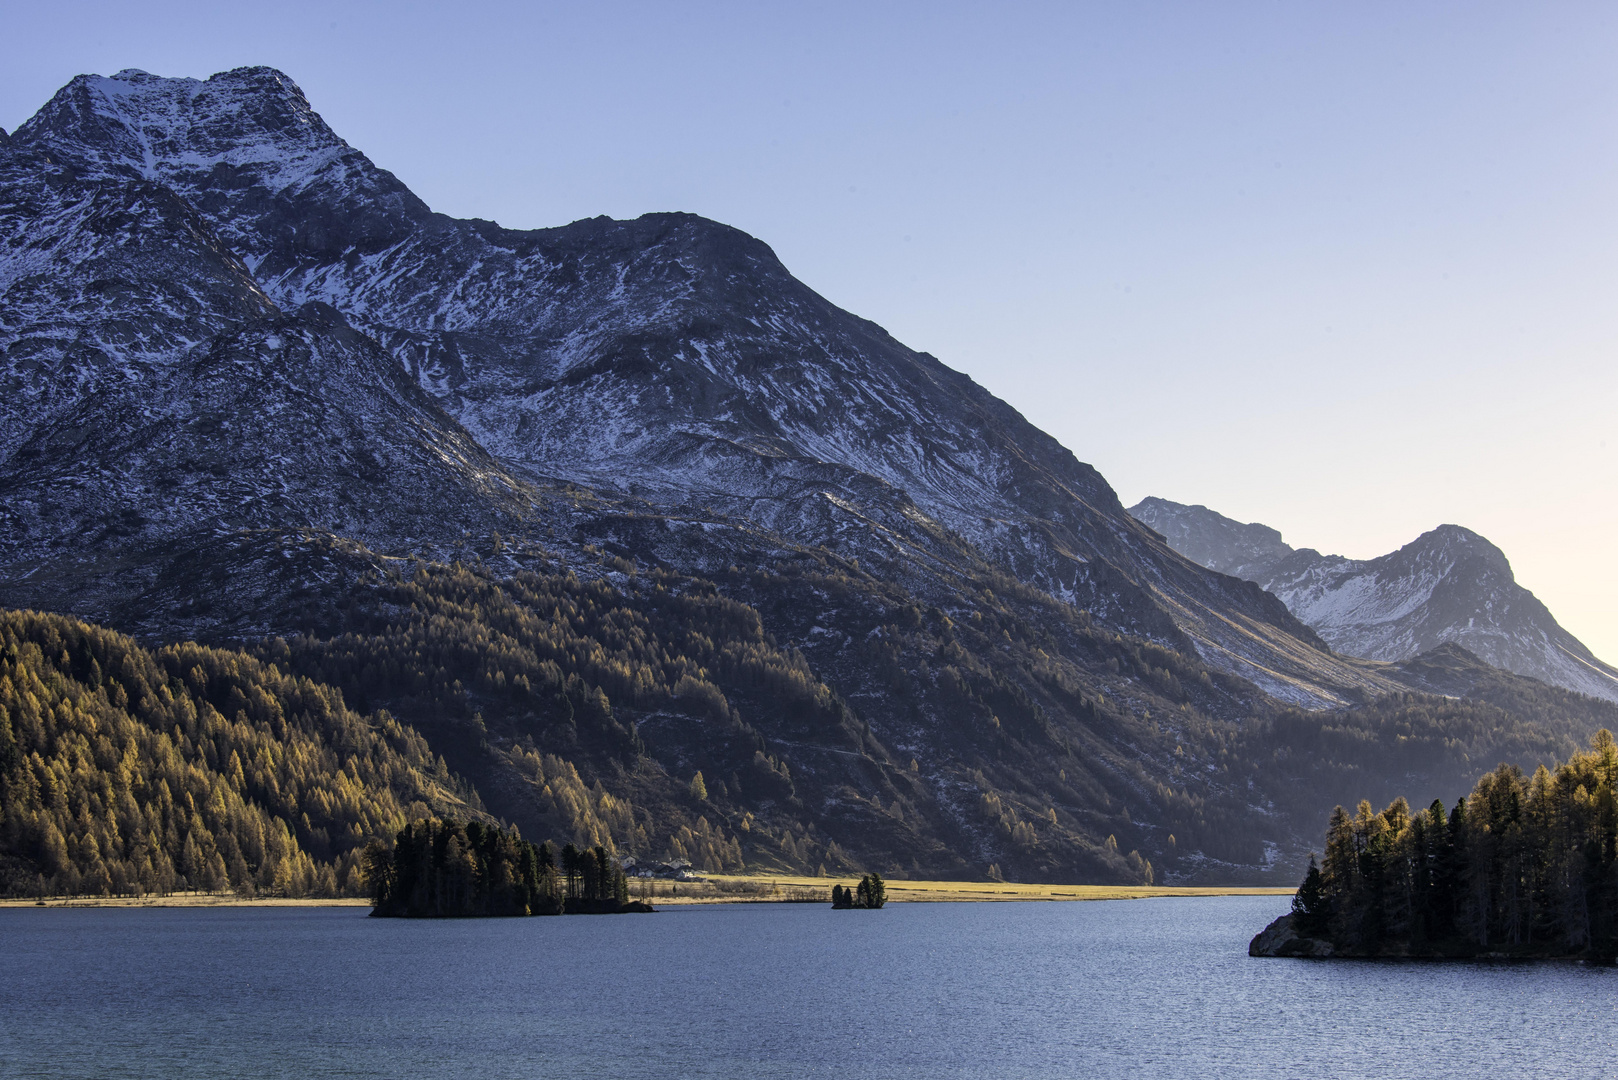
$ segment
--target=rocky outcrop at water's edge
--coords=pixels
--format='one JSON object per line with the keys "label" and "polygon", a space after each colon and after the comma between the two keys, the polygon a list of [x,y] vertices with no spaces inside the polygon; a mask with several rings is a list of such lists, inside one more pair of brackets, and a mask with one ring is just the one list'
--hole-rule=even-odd
{"label": "rocky outcrop at water's edge", "polygon": [[1296,931],[1293,915],[1287,914],[1276,919],[1251,940],[1248,954],[1253,957],[1298,957],[1323,958],[1335,955],[1332,943],[1328,941],[1302,936]]}

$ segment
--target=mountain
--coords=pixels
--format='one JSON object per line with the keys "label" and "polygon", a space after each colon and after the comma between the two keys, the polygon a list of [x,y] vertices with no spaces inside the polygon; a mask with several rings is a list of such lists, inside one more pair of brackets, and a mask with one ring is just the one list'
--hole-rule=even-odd
{"label": "mountain", "polygon": [[0,146],[0,605],[65,612],[153,643],[201,641],[337,692],[362,715],[405,723],[502,818],[531,836],[688,856],[704,867],[856,868],[962,876],[998,872],[1046,880],[1253,879],[1295,866],[1317,829],[1319,779],[1296,773],[1290,750],[1356,732],[1328,756],[1342,777],[1367,777],[1417,733],[1442,729],[1406,791],[1496,748],[1567,754],[1606,713],[1519,687],[1508,706],[1404,704],[1362,714],[1393,696],[1481,678],[1469,656],[1414,669],[1341,655],[1257,584],[1198,566],[1128,514],[1100,474],[969,379],[815,295],[756,238],[688,214],[520,231],[439,215],[329,129],[285,74],[249,67],[198,81],[134,72],[76,78]]}
{"label": "mountain", "polygon": [[[733,229],[684,214],[651,215],[628,223],[601,218],[527,233],[437,215],[328,128],[288,78],[268,68],[247,68],[199,81],[128,73],[75,79],[12,136],[13,167],[69,173],[77,184],[109,193],[161,189],[172,197],[181,228],[228,259],[228,274],[187,259],[193,274],[250,278],[255,302],[295,315],[318,302],[379,342],[497,466],[452,453],[472,466],[456,483],[509,485],[499,469],[544,485],[570,484],[686,517],[692,509],[904,573],[991,566],[1078,606],[1117,629],[1201,650],[1213,664],[1303,702],[1336,703],[1388,689],[1375,675],[1334,660],[1280,604],[1179,558],[1128,516],[1100,475],[968,379],[829,304],[791,277],[765,245]],[[354,527],[334,512],[310,522],[390,549],[495,528],[491,514],[456,505],[452,525],[412,517],[407,490],[389,508],[402,521],[386,532]],[[92,334],[105,359],[81,358],[72,387],[86,388],[110,366],[127,369],[132,345],[116,324]],[[97,279],[84,261],[49,310],[86,309]],[[69,407],[73,391],[28,388],[33,418]],[[37,248],[31,230],[76,228],[32,212],[13,242]],[[179,343],[144,333],[136,345],[160,357],[177,356]],[[217,303],[205,313],[211,330],[243,316]],[[201,313],[152,295],[180,323]],[[729,565],[735,553],[720,549],[700,556],[710,565]],[[330,468],[316,461],[280,472],[286,478]],[[30,324],[13,332],[37,341],[47,330]],[[285,521],[266,505],[256,524]],[[61,368],[38,355],[29,370]],[[82,241],[88,260],[109,257]],[[110,481],[127,498],[128,478]]]}
{"label": "mountain", "polygon": [[1175,550],[1198,564],[1221,573],[1257,582],[1264,578],[1269,570],[1293,554],[1295,549],[1284,543],[1281,532],[1262,524],[1244,524],[1224,517],[1202,506],[1186,506],[1149,496],[1128,511],[1131,515],[1159,532]]}
{"label": "mountain", "polygon": [[328,306],[311,303],[283,312],[204,217],[170,188],[136,175],[108,179],[29,145],[20,132],[0,153],[0,340],[5,349],[0,381],[0,563],[26,575],[29,604],[66,609],[102,576],[123,596],[140,590],[186,536],[291,521],[393,546],[408,538],[442,536],[449,527],[510,528],[528,505],[517,482],[403,373],[392,357]]}
{"label": "mountain", "polygon": [[1602,662],[1559,624],[1539,600],[1515,582],[1509,562],[1498,548],[1471,530],[1448,524],[1426,533],[1399,550],[1372,560],[1354,560],[1286,546],[1279,532],[1264,525],[1239,523],[1208,509],[1148,497],[1129,512],[1162,534],[1177,551],[1209,568],[1253,581],[1275,595],[1340,653],[1377,660],[1401,662],[1448,643],[1460,645],[1492,665],[1585,694],[1618,701],[1618,670]]}

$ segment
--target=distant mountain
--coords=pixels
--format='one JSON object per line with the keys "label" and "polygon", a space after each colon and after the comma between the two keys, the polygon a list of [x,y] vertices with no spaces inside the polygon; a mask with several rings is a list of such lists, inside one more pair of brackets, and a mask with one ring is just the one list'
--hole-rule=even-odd
{"label": "distant mountain", "polygon": [[1175,549],[1203,566],[1256,582],[1275,595],[1335,649],[1349,655],[1384,661],[1403,661],[1448,643],[1458,644],[1492,665],[1582,693],[1618,701],[1618,670],[1601,661],[1561,626],[1533,594],[1516,583],[1504,553],[1480,535],[1456,525],[1440,526],[1393,553],[1369,560],[1352,560],[1286,545],[1277,531],[1261,524],[1242,524],[1206,508],[1147,497],[1129,512],[1165,536]]}

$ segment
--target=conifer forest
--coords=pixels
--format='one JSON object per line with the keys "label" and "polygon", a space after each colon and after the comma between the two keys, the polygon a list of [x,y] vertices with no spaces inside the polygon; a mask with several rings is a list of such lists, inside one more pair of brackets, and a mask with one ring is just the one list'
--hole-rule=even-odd
{"label": "conifer forest", "polygon": [[1330,816],[1323,859],[1311,865],[1293,903],[1293,930],[1302,937],[1329,940],[1336,955],[1519,956],[1618,957],[1618,746],[1605,728],[1593,737],[1589,747],[1553,769],[1541,765],[1529,776],[1516,765],[1503,765],[1480,777],[1472,791],[1447,808],[1441,799],[1418,811],[1399,797],[1379,813],[1363,800],[1352,815],[1339,805]]}

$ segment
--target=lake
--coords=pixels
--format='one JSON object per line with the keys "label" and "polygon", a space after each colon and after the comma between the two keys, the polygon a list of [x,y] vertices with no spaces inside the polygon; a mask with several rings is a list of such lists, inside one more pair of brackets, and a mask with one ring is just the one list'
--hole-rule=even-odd
{"label": "lake", "polygon": [[1618,1011],[1618,970],[1564,963],[1317,962],[1246,957],[1247,940],[1289,905],[1287,897],[1231,897],[1074,903],[904,904],[869,913],[792,904],[671,908],[650,916],[448,921],[368,920],[365,909],[0,909],[0,1077],[171,1078],[758,1077],[1217,1077],[1221,1080],[1279,1077],[1613,1077],[1612,1022]]}

